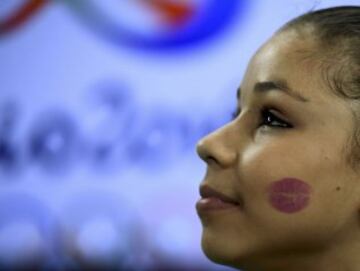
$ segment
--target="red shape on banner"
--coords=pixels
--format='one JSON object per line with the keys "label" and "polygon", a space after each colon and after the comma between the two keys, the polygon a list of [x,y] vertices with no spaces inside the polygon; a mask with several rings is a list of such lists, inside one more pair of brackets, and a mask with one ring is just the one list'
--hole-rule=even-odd
{"label": "red shape on banner", "polygon": [[25,22],[38,11],[47,3],[50,1],[48,0],[29,0],[23,4],[17,11],[12,14],[6,19],[4,21],[0,21],[0,36],[15,29]]}
{"label": "red shape on banner", "polygon": [[189,3],[179,2],[177,3],[173,1],[165,0],[143,0],[144,3],[149,5],[150,7],[154,9],[162,15],[166,23],[170,25],[170,26],[174,26],[176,27],[181,25],[188,20],[188,18],[192,17],[193,14],[195,10],[194,6]]}

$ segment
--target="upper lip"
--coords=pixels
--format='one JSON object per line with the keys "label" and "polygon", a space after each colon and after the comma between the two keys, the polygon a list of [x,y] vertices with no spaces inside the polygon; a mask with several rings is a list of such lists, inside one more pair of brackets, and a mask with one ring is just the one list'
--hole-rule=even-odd
{"label": "upper lip", "polygon": [[220,199],[221,201],[233,204],[240,205],[239,201],[237,201],[226,195],[212,188],[209,185],[203,184],[201,185],[200,186],[200,196],[203,198],[207,198],[211,197]]}

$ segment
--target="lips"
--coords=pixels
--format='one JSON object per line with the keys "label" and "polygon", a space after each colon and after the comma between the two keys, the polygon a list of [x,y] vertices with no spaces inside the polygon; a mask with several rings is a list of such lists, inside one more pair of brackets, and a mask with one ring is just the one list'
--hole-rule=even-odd
{"label": "lips", "polygon": [[230,204],[237,205],[241,205],[241,202],[238,201],[214,189],[207,185],[201,185],[200,188],[200,196],[205,199],[208,198],[214,198],[223,202]]}
{"label": "lips", "polygon": [[218,191],[203,183],[200,187],[200,193],[201,199],[197,201],[196,205],[196,209],[200,217],[200,218],[204,218],[210,215],[210,216],[220,214],[227,214],[234,211],[243,211],[243,200],[236,200]]}

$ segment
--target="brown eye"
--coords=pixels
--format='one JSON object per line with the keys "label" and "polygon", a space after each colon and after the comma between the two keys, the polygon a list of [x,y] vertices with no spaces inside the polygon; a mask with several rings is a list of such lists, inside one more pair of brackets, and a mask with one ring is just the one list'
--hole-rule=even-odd
{"label": "brown eye", "polygon": [[261,122],[259,126],[266,126],[274,128],[291,128],[294,127],[290,124],[284,121],[271,112],[268,108],[264,108],[261,112]]}

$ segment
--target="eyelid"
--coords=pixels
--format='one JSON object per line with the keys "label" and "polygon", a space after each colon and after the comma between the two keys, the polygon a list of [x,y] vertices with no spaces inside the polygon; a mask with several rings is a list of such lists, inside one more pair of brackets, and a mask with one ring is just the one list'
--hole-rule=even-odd
{"label": "eyelid", "polygon": [[[294,127],[287,121],[286,121],[281,117],[280,117],[272,111],[276,110],[275,108],[267,106],[263,106],[260,111],[260,114],[261,122],[259,125],[259,127],[266,126],[272,128],[278,128],[283,129],[290,128]],[[271,115],[277,121],[286,125],[273,125],[267,124],[264,122],[266,114],[267,115]],[[232,114],[232,121],[236,119],[239,115],[241,112],[241,108],[236,108],[236,109]]]}
{"label": "eyelid", "polygon": [[[267,126],[273,128],[278,128],[282,129],[291,128],[293,127],[290,123],[284,120],[283,119],[283,118],[278,116],[273,112],[272,112],[274,109],[270,107],[265,107],[261,109],[261,117],[262,121],[259,126]],[[264,122],[266,116],[267,116],[270,115],[278,122],[282,124],[280,125],[274,125],[266,124],[265,121]],[[283,124],[285,125],[282,125]]]}

